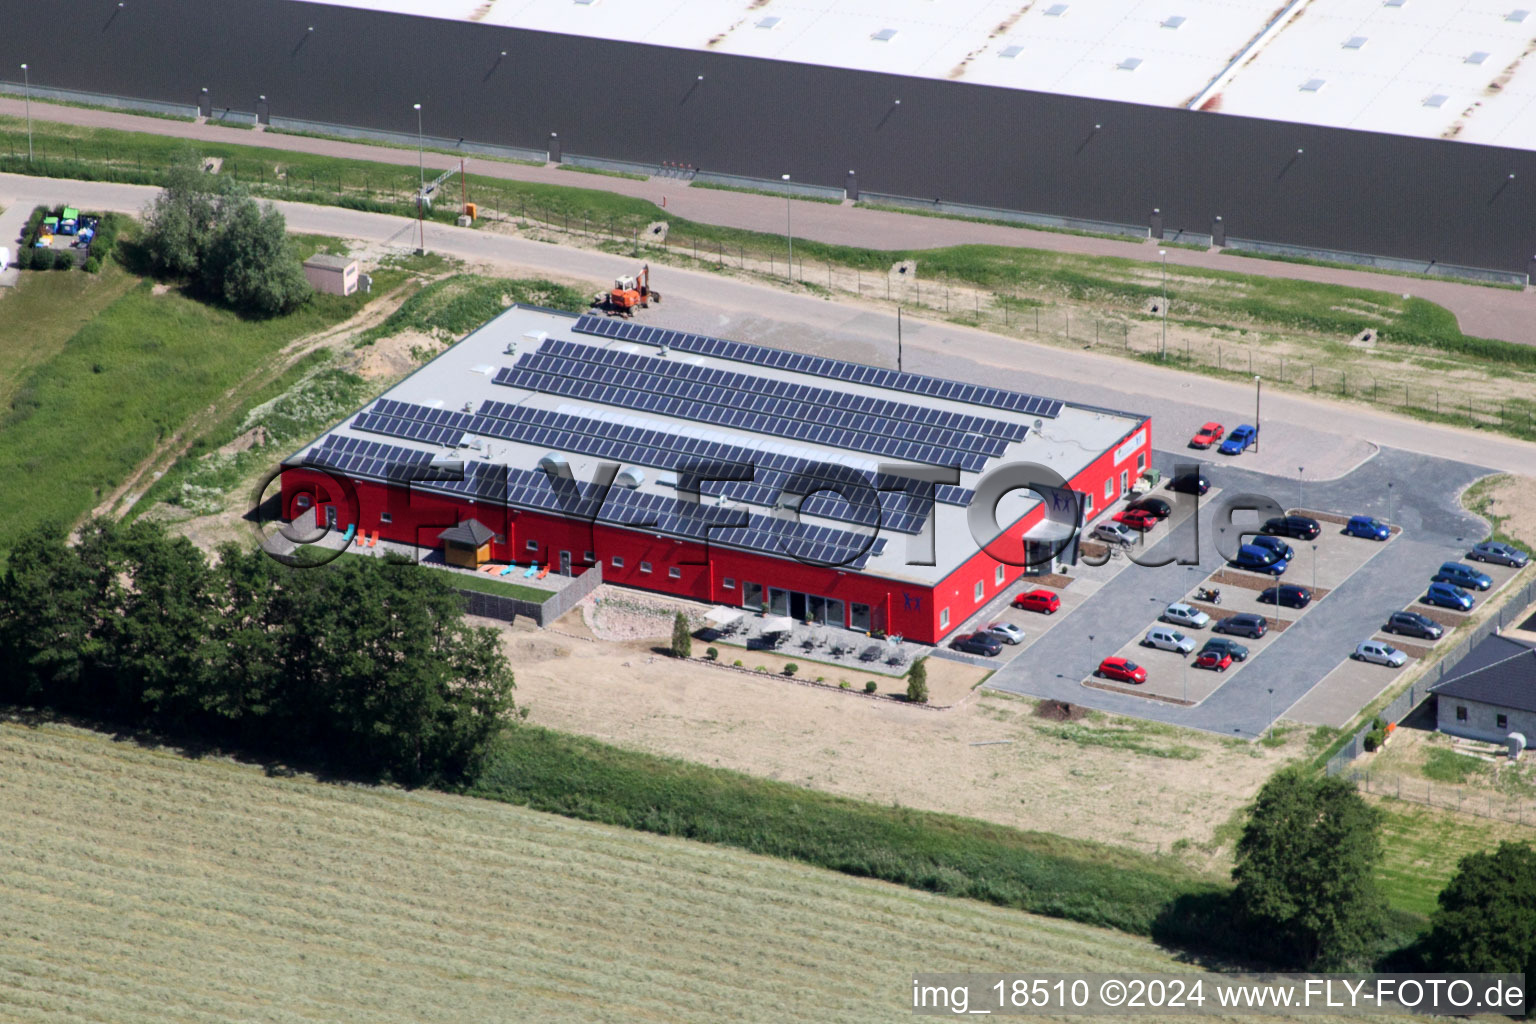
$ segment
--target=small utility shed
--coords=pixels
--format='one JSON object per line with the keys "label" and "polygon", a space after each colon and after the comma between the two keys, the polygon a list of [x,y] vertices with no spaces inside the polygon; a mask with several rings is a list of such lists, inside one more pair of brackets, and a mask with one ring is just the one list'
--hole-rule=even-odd
{"label": "small utility shed", "polygon": [[439,538],[443,545],[445,561],[451,565],[469,568],[477,568],[490,558],[490,545],[496,533],[476,519],[468,519],[440,533]]}
{"label": "small utility shed", "polygon": [[356,260],[347,257],[328,254],[318,254],[303,262],[303,269],[307,280],[317,291],[345,296],[353,293],[358,287],[358,264]]}
{"label": "small utility shed", "polygon": [[1431,688],[1437,699],[1437,728],[1445,733],[1484,741],[1510,745],[1513,753],[1523,749],[1536,734],[1536,648],[1497,634],[1488,637],[1473,649],[1449,678]]}

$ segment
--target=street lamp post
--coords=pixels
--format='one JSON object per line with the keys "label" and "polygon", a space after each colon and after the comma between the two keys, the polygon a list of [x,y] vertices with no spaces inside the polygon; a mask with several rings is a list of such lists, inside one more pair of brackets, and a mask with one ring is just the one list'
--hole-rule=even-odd
{"label": "street lamp post", "polygon": [[1312,587],[1315,595],[1317,587],[1317,568],[1316,561],[1318,546],[1315,542],[1311,545],[1312,551]]}
{"label": "street lamp post", "polygon": [[1259,438],[1261,431],[1260,415],[1261,405],[1261,375],[1254,375],[1255,387],[1255,419],[1254,452],[1257,453],[1259,449]]}
{"label": "street lamp post", "polygon": [[1273,688],[1267,688],[1268,700],[1267,713],[1268,729],[1272,734],[1273,724],[1273,709],[1272,704]]}
{"label": "street lamp post", "polygon": [[1167,301],[1166,278],[1166,263],[1167,249],[1160,249],[1159,253],[1162,263],[1162,335],[1159,360],[1166,358],[1167,327]]}
{"label": "street lamp post", "polygon": [[24,73],[24,102],[26,115],[28,142],[28,162],[31,163],[33,159],[33,146],[32,127],[30,117],[29,63],[21,63],[20,68]]}
{"label": "street lamp post", "polygon": [[1388,506],[1387,520],[1390,525],[1393,517],[1393,482],[1389,481],[1387,484]]}
{"label": "street lamp post", "polygon": [[[793,255],[791,212],[792,204],[788,192],[786,192],[786,236],[788,248],[788,280],[793,284],[793,270],[794,266]],[[787,184],[790,180],[790,174],[783,174],[781,178]]]}
{"label": "street lamp post", "polygon": [[1303,491],[1302,487],[1304,467],[1298,465],[1298,496],[1297,511],[1300,512],[1303,506]]}
{"label": "street lamp post", "polygon": [[425,254],[424,231],[425,184],[424,179],[424,141],[422,119],[422,106],[419,102],[412,105],[418,116],[418,145],[419,189],[417,198],[418,212],[419,242],[418,254]]}

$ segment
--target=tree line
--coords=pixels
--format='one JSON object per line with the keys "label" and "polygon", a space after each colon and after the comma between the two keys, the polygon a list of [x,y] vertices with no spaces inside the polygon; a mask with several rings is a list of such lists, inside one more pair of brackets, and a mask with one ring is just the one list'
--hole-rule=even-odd
{"label": "tree line", "polygon": [[42,526],[14,544],[0,587],[0,700],[213,745],[221,744],[354,775],[412,784],[458,784],[475,776],[512,708],[513,677],[494,631],[465,623],[462,599],[432,572],[370,558],[346,558],[309,570],[290,569],[257,550],[226,543],[212,564],[193,544],[143,520],[126,527],[98,518],[82,528],[74,544],[59,526]]}
{"label": "tree line", "polygon": [[[1382,856],[1381,811],[1364,800],[1351,783],[1293,767],[1279,772],[1260,790],[1238,844],[1228,924],[1232,927],[1231,950],[1245,949],[1256,959],[1291,969],[1368,969],[1388,932],[1388,908],[1374,881]],[[1441,893],[1428,931],[1403,948],[1388,954],[1377,966],[1403,971],[1525,973],[1528,984],[1536,975],[1536,846],[1505,841],[1494,851],[1467,855]]]}

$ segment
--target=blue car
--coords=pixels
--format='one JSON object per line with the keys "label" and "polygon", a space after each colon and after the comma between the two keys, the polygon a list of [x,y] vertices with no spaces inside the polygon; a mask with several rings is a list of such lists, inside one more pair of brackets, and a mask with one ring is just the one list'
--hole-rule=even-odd
{"label": "blue car", "polygon": [[1430,584],[1426,593],[1422,599],[1424,603],[1469,612],[1473,606],[1473,599],[1469,593],[1461,588],[1452,584],[1436,582]]}
{"label": "blue car", "polygon": [[1255,442],[1258,432],[1256,427],[1246,424],[1242,424],[1235,428],[1221,444],[1219,450],[1222,455],[1239,455]]}
{"label": "blue car", "polygon": [[1252,546],[1265,548],[1274,552],[1282,559],[1288,561],[1294,558],[1294,549],[1286,542],[1278,537],[1263,534],[1253,536],[1247,543]]}
{"label": "blue car", "polygon": [[1268,548],[1244,543],[1239,549],[1231,564],[1235,567],[1268,574],[1278,577],[1284,574],[1288,567],[1288,561],[1280,557],[1278,553]]}
{"label": "blue car", "polygon": [[1379,541],[1386,541],[1390,536],[1390,530],[1388,526],[1369,516],[1352,516],[1342,531],[1346,535]]}
{"label": "blue car", "polygon": [[1490,589],[1493,581],[1491,577],[1464,563],[1446,562],[1441,565],[1439,569],[1432,577],[1432,582],[1451,584],[1464,588],[1485,591]]}

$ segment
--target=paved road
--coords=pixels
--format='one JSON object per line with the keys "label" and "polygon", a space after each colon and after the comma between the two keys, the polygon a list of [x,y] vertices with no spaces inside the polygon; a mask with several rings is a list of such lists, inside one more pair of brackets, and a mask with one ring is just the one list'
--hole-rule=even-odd
{"label": "paved road", "polygon": [[[1482,537],[1487,525],[1459,507],[1459,489],[1487,472],[1483,468],[1388,448],[1340,479],[1307,485],[1303,496],[1307,507],[1387,517],[1389,499],[1393,521],[1403,526],[1403,533],[1324,599],[1317,609],[1293,623],[1259,656],[1198,706],[1188,708],[1081,686],[1100,660],[1142,633],[1159,605],[1175,599],[1222,563],[1211,542],[1211,523],[1221,503],[1201,509],[1201,560],[1199,566],[1129,567],[1104,585],[1090,601],[1040,638],[1028,652],[996,672],[987,685],[1008,691],[1062,700],[1106,710],[1232,736],[1256,737],[1380,626],[1389,612],[1411,606],[1422,592],[1435,565],[1463,554],[1468,544]],[[1295,503],[1295,478],[1274,477],[1226,464],[1208,473],[1225,497],[1243,492],[1269,494],[1285,507]],[[1189,550],[1188,540],[1175,533],[1148,551],[1151,557]],[[1154,463],[1165,469],[1175,456],[1159,451]],[[1390,500],[1386,483],[1394,482]]]}
{"label": "paved road", "polygon": [[[896,213],[806,201],[793,202],[794,235],[819,241],[881,249],[915,249],[974,243],[1021,247],[1158,262],[1158,243],[1153,240],[1123,241]],[[1520,291],[1237,257],[1220,252],[1169,248],[1168,263],[1233,271],[1245,274],[1332,283],[1420,296],[1452,310],[1465,333],[1536,345],[1536,290]],[[478,159],[472,172],[490,177],[584,187],[639,197],[660,204],[665,197],[667,210],[676,216],[710,224],[768,232],[784,231],[786,207],[783,199],[717,190],[688,188],[678,181],[660,178],[639,181]],[[350,158],[400,164],[416,163],[419,154],[412,150],[268,133],[114,112],[33,103],[33,117],[51,121]],[[428,166],[442,170],[458,164],[458,157],[429,153],[422,158]],[[0,114],[22,117],[23,101],[0,97]]]}
{"label": "paved road", "polygon": [[[1251,422],[1255,397],[1253,385],[1203,378],[1095,352],[1037,345],[946,322],[932,322],[904,317],[904,368],[1021,389],[1092,404],[1149,413],[1163,447],[1170,447],[1206,419],[1214,417],[1228,423]],[[1536,476],[1536,445],[1469,430],[1410,420],[1320,397],[1265,391],[1262,404],[1264,431],[1259,453],[1243,460],[1260,472],[1288,475],[1304,464],[1308,480],[1338,477],[1384,443],[1448,460]],[[765,285],[683,268],[666,268],[666,303],[647,314],[655,323],[883,365],[895,364],[896,318],[880,306],[791,294]],[[593,285],[633,269],[631,258],[537,242],[481,230],[429,226],[428,247],[474,262],[492,264],[507,273],[562,277]],[[0,205],[30,206],[67,199],[79,206],[138,213],[156,191],[149,187],[0,174]],[[292,203],[278,203],[293,230],[399,245],[403,251],[414,245],[415,222],[395,216]]]}

